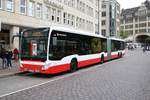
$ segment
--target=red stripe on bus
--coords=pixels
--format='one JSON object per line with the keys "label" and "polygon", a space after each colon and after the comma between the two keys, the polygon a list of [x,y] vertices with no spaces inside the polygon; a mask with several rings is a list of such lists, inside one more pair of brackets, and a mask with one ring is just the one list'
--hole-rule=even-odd
{"label": "red stripe on bus", "polygon": [[22,67],[20,67],[20,71],[31,71],[29,70],[36,71],[41,71],[43,66],[39,65],[35,65],[27,64],[22,64]]}
{"label": "red stripe on bus", "polygon": [[[36,65],[26,64],[21,65],[24,66],[22,67],[24,68],[20,67],[20,71],[31,71],[29,70],[34,71],[38,71],[45,74],[56,74],[62,72],[64,72],[70,70],[70,64],[66,64],[54,66],[52,66],[45,70],[42,70],[42,66],[40,65]],[[78,68],[80,68],[88,65],[95,64],[101,61],[101,59],[99,58],[95,58],[97,59],[92,59],[78,62]],[[106,62],[107,58],[107,57],[105,57],[104,59]]]}
{"label": "red stripe on bus", "polygon": [[104,57],[104,61],[107,61],[108,59],[108,57]]}
{"label": "red stripe on bus", "polygon": [[41,73],[50,74],[56,74],[62,72],[64,72],[70,70],[70,64],[62,64],[64,65],[60,65],[51,67],[46,70],[41,72]]}
{"label": "red stripe on bus", "polygon": [[118,54],[114,54],[116,55],[111,55],[111,59],[118,58]]}
{"label": "red stripe on bus", "polygon": [[100,62],[102,60],[99,58],[95,58],[97,59],[93,59],[82,61],[78,62],[78,66],[79,68],[82,67],[93,64]]}

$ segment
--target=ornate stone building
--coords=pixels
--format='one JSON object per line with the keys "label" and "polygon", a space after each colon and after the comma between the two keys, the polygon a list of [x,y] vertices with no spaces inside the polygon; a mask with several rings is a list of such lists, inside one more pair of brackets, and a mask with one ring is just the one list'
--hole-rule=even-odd
{"label": "ornate stone building", "polygon": [[142,43],[144,42],[146,38],[150,36],[150,1],[148,0],[145,1],[145,2],[141,4],[141,6],[133,8],[127,9],[123,9],[121,13],[121,30],[125,31],[131,38],[132,36],[132,40],[135,42],[139,42]]}

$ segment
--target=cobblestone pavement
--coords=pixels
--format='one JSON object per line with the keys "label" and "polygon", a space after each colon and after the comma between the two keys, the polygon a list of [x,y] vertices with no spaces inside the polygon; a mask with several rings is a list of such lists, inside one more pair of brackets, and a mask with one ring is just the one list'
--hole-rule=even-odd
{"label": "cobblestone pavement", "polygon": [[0,100],[150,100],[150,53],[147,53],[149,52],[143,53],[142,51],[136,50],[138,51],[131,51],[123,58],[109,62],[106,63],[101,66],[97,67],[87,71],[79,73],[80,74],[75,74],[69,77],[63,78],[59,80],[53,81],[49,83],[36,87],[9,95],[2,98],[0,98]]}

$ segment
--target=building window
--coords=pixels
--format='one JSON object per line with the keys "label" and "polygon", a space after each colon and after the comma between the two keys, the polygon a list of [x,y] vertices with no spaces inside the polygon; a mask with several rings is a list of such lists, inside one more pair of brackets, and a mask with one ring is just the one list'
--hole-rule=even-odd
{"label": "building window", "polygon": [[147,17],[145,16],[141,16],[140,18],[139,16],[139,21],[146,21],[147,19]]}
{"label": "building window", "polygon": [[138,28],[140,26],[137,24],[135,24],[135,27]]}
{"label": "building window", "polygon": [[67,5],[68,4],[68,0],[64,0],[64,4]]}
{"label": "building window", "polygon": [[13,12],[14,8],[14,1],[12,0],[7,0],[7,11]]}
{"label": "building window", "polygon": [[106,16],[106,12],[102,12],[102,17],[105,17]]}
{"label": "building window", "polygon": [[81,29],[82,25],[81,27],[82,23],[82,19],[80,17],[79,22],[79,26]]}
{"label": "building window", "polygon": [[123,18],[122,20],[121,18],[120,23],[123,24],[124,22]]}
{"label": "building window", "polygon": [[61,23],[61,11],[58,10],[57,13],[57,23]]}
{"label": "building window", "polygon": [[140,22],[139,27],[146,27],[148,25],[145,23],[141,23]]}
{"label": "building window", "polygon": [[0,0],[0,9],[2,9],[2,6],[3,0]]}
{"label": "building window", "polygon": [[98,31],[98,24],[95,24],[95,34],[99,34]]}
{"label": "building window", "polygon": [[77,9],[80,10],[80,4],[79,0],[77,0]]}
{"label": "building window", "polygon": [[53,18],[51,18],[54,23],[56,20],[56,9],[53,8],[52,11],[52,16],[51,17]]}
{"label": "building window", "polygon": [[82,24],[84,30],[85,28],[85,19],[83,19],[83,23]]}
{"label": "building window", "polygon": [[148,22],[148,26],[150,27],[150,22]]}
{"label": "building window", "polygon": [[106,4],[102,4],[102,8],[106,8]]}
{"label": "building window", "polygon": [[106,36],[106,30],[104,29],[103,28],[101,32],[103,36]]}
{"label": "building window", "polygon": [[68,26],[71,22],[69,21],[71,20],[71,16],[72,15],[68,14],[68,20],[67,18],[68,22]]}
{"label": "building window", "polygon": [[139,16],[147,15],[146,14],[146,10],[143,10],[139,11]]}
{"label": "building window", "polygon": [[79,25],[79,18],[77,16],[76,21],[76,26],[78,29]]}
{"label": "building window", "polygon": [[64,24],[67,24],[67,13],[65,13],[63,14]]}
{"label": "building window", "polygon": [[125,23],[133,23],[133,18],[131,17],[129,18],[127,18],[125,19]]}
{"label": "building window", "polygon": [[20,0],[20,12],[21,14],[25,14],[26,12],[26,0]]}
{"label": "building window", "polygon": [[135,34],[139,33],[139,30],[135,30]]}
{"label": "building window", "polygon": [[33,17],[34,16],[35,6],[34,2],[33,1],[29,1],[29,4],[28,15]]}
{"label": "building window", "polygon": [[96,6],[98,6],[99,0],[96,0],[95,4],[96,2]]}
{"label": "building window", "polygon": [[72,14],[71,25],[74,26],[76,24],[74,22],[75,18]]}
{"label": "building window", "polygon": [[44,15],[45,20],[49,20],[49,13],[50,15],[49,11],[50,13],[50,8],[46,6],[44,12],[45,10]]}
{"label": "building window", "polygon": [[125,29],[129,29],[133,28],[133,25],[127,25],[126,24]]}
{"label": "building window", "polygon": [[141,29],[140,28],[139,33],[145,33],[146,31],[146,29]]}
{"label": "building window", "polygon": [[138,17],[135,17],[135,22],[139,21],[138,20]]}
{"label": "building window", "polygon": [[98,19],[98,11],[95,11],[95,18]]}
{"label": "building window", "polygon": [[37,10],[36,8],[37,12],[37,18],[42,18],[42,5],[41,4],[37,4]]}
{"label": "building window", "polygon": [[104,20],[102,20],[102,26],[106,25],[106,21]]}
{"label": "building window", "polygon": [[121,30],[124,30],[124,26],[121,26]]}
{"label": "building window", "polygon": [[86,25],[86,28],[88,31],[93,31],[93,23],[92,22],[87,20],[86,23],[87,27]]}
{"label": "building window", "polygon": [[148,29],[148,32],[150,32],[150,29]]}
{"label": "building window", "polygon": [[87,5],[86,7],[87,11],[87,13],[86,11],[87,15],[94,17],[93,16],[93,8],[91,8],[91,7]]}

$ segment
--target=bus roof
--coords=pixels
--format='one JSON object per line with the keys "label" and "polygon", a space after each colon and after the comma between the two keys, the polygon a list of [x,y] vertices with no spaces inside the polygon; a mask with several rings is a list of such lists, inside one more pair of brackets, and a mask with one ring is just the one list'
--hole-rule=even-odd
{"label": "bus roof", "polygon": [[78,34],[83,35],[89,36],[98,37],[106,39],[107,38],[101,35],[94,34],[86,31],[78,30],[75,29],[71,27],[65,27],[55,26],[51,26],[50,29],[52,30],[56,30],[66,32]]}

